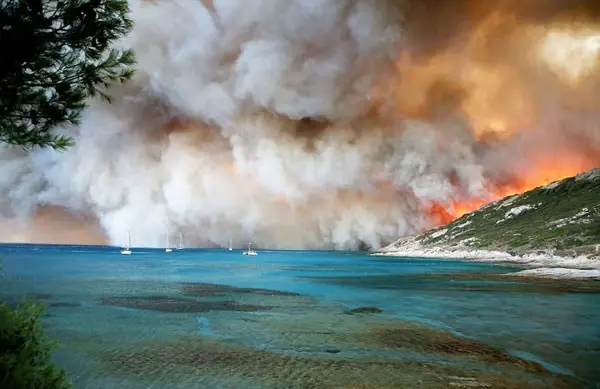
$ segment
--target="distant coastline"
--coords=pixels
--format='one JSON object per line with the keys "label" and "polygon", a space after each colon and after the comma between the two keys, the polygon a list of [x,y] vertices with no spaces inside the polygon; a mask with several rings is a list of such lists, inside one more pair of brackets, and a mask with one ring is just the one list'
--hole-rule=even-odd
{"label": "distant coastline", "polygon": [[415,236],[403,237],[386,247],[375,251],[373,255],[461,259],[485,262],[511,262],[526,270],[510,274],[533,277],[580,279],[600,279],[600,167],[520,194],[512,195],[486,205],[450,223]]}
{"label": "distant coastline", "polygon": [[600,280],[600,260],[584,256],[571,257],[556,255],[550,250],[544,250],[537,253],[529,253],[517,254],[504,251],[449,247],[443,245],[435,246],[423,246],[415,235],[401,239],[393,244],[370,254],[376,256],[392,256],[401,257],[469,260],[483,262],[511,262],[526,269],[520,272],[509,274],[513,276],[539,277],[559,279],[589,279]]}

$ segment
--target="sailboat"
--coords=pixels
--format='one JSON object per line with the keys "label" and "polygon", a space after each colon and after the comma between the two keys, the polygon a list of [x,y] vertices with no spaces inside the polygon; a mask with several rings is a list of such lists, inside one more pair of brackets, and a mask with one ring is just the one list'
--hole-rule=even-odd
{"label": "sailboat", "polygon": [[129,231],[128,234],[128,245],[122,248],[121,250],[121,254],[124,255],[129,255],[132,253],[131,246],[131,235]]}
{"label": "sailboat", "polygon": [[231,251],[232,251],[232,239],[230,238],[229,242],[229,246],[228,250]]}
{"label": "sailboat", "polygon": [[184,249],[183,236],[183,235],[180,231],[179,236],[179,245],[177,249],[178,250],[182,250]]}
{"label": "sailboat", "polygon": [[242,253],[243,255],[256,256],[257,254],[257,252],[255,250],[251,249],[251,238],[249,238],[248,247],[248,249]]}
{"label": "sailboat", "polygon": [[166,239],[166,245],[165,252],[167,253],[172,252],[172,247],[171,249],[169,239],[169,235],[167,232]]}

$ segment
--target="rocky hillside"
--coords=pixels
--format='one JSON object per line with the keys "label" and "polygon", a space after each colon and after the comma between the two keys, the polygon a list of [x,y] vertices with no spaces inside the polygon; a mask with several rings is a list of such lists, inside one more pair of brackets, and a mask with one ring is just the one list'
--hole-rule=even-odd
{"label": "rocky hillside", "polygon": [[600,167],[587,172],[531,190],[523,194],[510,196],[485,206],[456,220],[450,224],[434,229],[415,237],[404,238],[385,248],[382,252],[417,246],[424,249],[437,247],[447,249],[475,250],[477,249],[502,251],[517,255],[532,253],[542,254],[550,251],[557,255],[566,256],[588,255],[593,257],[600,256]]}

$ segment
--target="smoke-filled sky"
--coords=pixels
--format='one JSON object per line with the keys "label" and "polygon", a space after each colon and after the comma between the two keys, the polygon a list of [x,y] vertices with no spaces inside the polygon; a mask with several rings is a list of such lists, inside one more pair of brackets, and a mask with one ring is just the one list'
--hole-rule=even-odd
{"label": "smoke-filled sky", "polygon": [[245,244],[250,233],[258,247],[355,249],[363,245],[375,247],[444,222],[487,201],[600,165],[600,2],[555,0],[412,0],[218,0],[130,1],[136,29],[118,45],[135,49],[139,64],[133,81],[111,89],[112,106],[93,99],[80,127],[64,129],[75,138],[76,146],[63,153],[40,149],[29,152],[0,145],[0,200],[2,240],[124,244],[130,230],[134,246],[164,246],[166,233],[175,238],[182,230],[188,245],[227,245],[231,237],[237,247]]}

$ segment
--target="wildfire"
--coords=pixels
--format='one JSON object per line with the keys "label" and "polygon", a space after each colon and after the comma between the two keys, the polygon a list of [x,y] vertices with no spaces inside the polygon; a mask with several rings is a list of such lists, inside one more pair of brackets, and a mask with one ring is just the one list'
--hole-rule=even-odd
{"label": "wildfire", "polygon": [[[429,119],[441,116],[460,117],[467,123],[474,141],[492,147],[509,143],[518,137],[541,135],[543,142],[546,130],[551,143],[551,130],[543,128],[545,123],[555,124],[560,122],[560,115],[552,119],[553,111],[568,107],[589,112],[597,109],[598,103],[596,91],[600,74],[600,26],[588,24],[576,17],[541,21],[528,20],[499,7],[480,18],[471,32],[426,55],[408,50],[396,61],[397,76],[389,85],[398,111],[406,117]],[[573,140],[578,146],[562,146],[559,141],[551,146],[557,151],[552,155],[543,155],[535,150],[521,150],[528,153],[529,165],[506,172],[486,172],[486,194],[479,197],[460,197],[429,203],[425,212],[434,225],[444,225],[490,202],[511,195],[524,192],[570,176],[600,165],[598,150],[587,150],[586,141]]]}
{"label": "wildfire", "polygon": [[433,202],[426,211],[426,214],[435,225],[442,225],[447,224],[491,202],[516,194],[522,193],[535,188],[549,184],[552,182],[573,176],[587,169],[594,167],[594,161],[588,159],[587,163],[581,164],[560,163],[556,161],[552,164],[541,164],[519,176],[505,182],[495,183],[491,182],[488,186],[488,195],[484,198],[476,198],[454,199],[450,200],[448,204],[442,204],[438,202]]}

